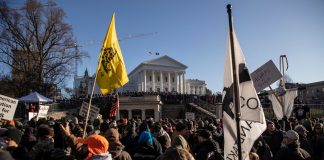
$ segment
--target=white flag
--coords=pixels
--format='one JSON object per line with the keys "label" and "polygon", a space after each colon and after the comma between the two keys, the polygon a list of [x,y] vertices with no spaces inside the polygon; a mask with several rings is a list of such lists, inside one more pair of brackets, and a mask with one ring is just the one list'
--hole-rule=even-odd
{"label": "white flag", "polygon": [[[243,53],[236,37],[235,32],[233,32],[233,37],[235,56],[235,60],[237,73],[236,74],[238,78],[239,84],[239,91],[240,103],[239,103],[241,115],[241,120],[245,120],[264,123],[262,122],[261,107],[262,109],[258,96],[256,92],[247,67],[245,61]],[[233,102],[233,72],[232,65],[231,48],[230,43],[228,37],[227,46],[227,50],[225,62],[224,83],[224,87],[222,91],[226,93],[223,99],[226,105]]]}
{"label": "white flag", "polygon": [[[278,120],[281,120],[283,117],[284,114],[288,119],[289,118],[293,110],[294,100],[298,95],[298,93],[297,89],[290,89],[285,91],[287,92],[283,95],[278,97],[280,101],[282,101],[285,103],[282,103],[284,109],[282,109],[282,107],[280,103],[277,98],[276,98],[274,94],[270,94],[268,97],[271,102],[272,102],[272,106],[275,114]],[[284,111],[284,113],[282,112]]]}
{"label": "white flag", "polygon": [[[240,126],[240,130],[241,140],[240,138],[242,153],[242,159],[247,159],[250,151],[253,145],[255,140],[263,133],[266,128],[265,118],[261,104],[257,95],[246,66],[243,54],[236,37],[235,32],[233,32],[233,36],[237,73],[239,84],[240,96],[241,116]],[[227,44],[227,50],[225,64],[224,80],[223,97],[223,115],[224,137],[225,142],[224,145],[224,158],[228,160],[238,160],[237,132],[236,128],[235,111],[235,107],[233,103],[233,99],[235,95],[233,93],[233,71],[231,63],[231,47],[230,42],[228,37]]]}

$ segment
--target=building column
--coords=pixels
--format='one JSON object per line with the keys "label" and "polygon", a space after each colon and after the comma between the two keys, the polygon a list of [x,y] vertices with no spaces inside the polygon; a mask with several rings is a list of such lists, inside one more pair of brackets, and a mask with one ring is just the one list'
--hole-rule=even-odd
{"label": "building column", "polygon": [[132,119],[132,110],[130,109],[126,110],[128,111],[128,118],[129,120]]}
{"label": "building column", "polygon": [[142,119],[143,120],[145,120],[146,116],[145,115],[145,109],[141,109]]}
{"label": "building column", "polygon": [[175,72],[174,75],[176,86],[175,87],[175,91],[178,92],[178,81],[177,72]]}
{"label": "building column", "polygon": [[157,123],[159,121],[160,117],[159,112],[160,114],[159,109],[159,107],[158,107],[154,109],[154,119]]}
{"label": "building column", "polygon": [[181,82],[180,73],[177,72],[177,85],[178,83],[177,88],[177,92],[180,93],[181,93]]}
{"label": "building column", "polygon": [[164,89],[163,88],[163,81],[164,79],[162,71],[160,71],[160,83],[161,81],[160,86],[160,90],[162,93]]}
{"label": "building column", "polygon": [[155,92],[156,91],[155,86],[155,74],[153,69],[152,72],[152,91]]}
{"label": "building column", "polygon": [[146,71],[145,69],[143,73],[144,75],[144,92],[147,92],[147,78]]}
{"label": "building column", "polygon": [[183,72],[183,78],[182,76],[183,80],[183,94],[186,94],[186,87],[185,76],[185,72]]}
{"label": "building column", "polygon": [[168,74],[168,92],[171,92],[171,76],[169,71]]}
{"label": "building column", "polygon": [[189,90],[187,91],[189,95],[190,93],[191,95],[191,88],[189,84],[187,88]]}

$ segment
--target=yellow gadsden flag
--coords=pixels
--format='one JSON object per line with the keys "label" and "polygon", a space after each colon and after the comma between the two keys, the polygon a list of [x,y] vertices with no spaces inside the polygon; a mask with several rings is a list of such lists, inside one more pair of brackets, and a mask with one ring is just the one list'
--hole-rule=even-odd
{"label": "yellow gadsden flag", "polygon": [[102,47],[99,59],[97,71],[97,82],[101,91],[102,94],[106,94],[122,86],[128,82],[128,78],[121,50],[119,45],[115,27],[115,13],[114,13],[111,21],[104,41]]}

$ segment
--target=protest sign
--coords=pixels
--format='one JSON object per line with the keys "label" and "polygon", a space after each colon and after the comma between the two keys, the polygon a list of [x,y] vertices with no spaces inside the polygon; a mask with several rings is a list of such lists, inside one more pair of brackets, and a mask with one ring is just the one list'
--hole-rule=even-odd
{"label": "protest sign", "polygon": [[186,111],[185,116],[187,120],[191,120],[195,121],[195,113],[191,112],[187,112]]}
{"label": "protest sign", "polygon": [[[100,110],[101,109],[95,106],[91,105],[91,107],[89,115],[89,119],[92,121],[97,118]],[[84,102],[83,102],[80,110],[79,115],[85,118],[86,118],[89,105],[88,103]]]}
{"label": "protest sign", "polygon": [[28,119],[29,121],[36,116],[37,116],[37,112],[28,112]]}
{"label": "protest sign", "polygon": [[256,70],[252,73],[251,72],[251,77],[253,81],[255,89],[257,93],[261,91],[265,88],[269,86],[276,81],[282,77],[282,75],[275,65],[272,60],[269,60],[269,61]]}
{"label": "protest sign", "polygon": [[19,100],[15,99],[2,95],[0,95],[0,119],[12,120],[14,116],[18,103],[18,101]]}
{"label": "protest sign", "polygon": [[41,105],[40,105],[38,113],[37,119],[42,118],[46,118],[47,117],[48,109],[49,111],[49,106]]}

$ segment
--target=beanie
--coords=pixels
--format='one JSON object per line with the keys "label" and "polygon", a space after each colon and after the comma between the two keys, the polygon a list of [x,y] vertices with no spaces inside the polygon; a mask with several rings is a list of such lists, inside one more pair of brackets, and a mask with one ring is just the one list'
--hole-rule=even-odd
{"label": "beanie", "polygon": [[299,140],[299,136],[297,132],[293,130],[291,130],[287,131],[284,135],[284,137],[292,141],[298,141]]}
{"label": "beanie", "polygon": [[8,127],[8,130],[4,133],[3,137],[7,137],[11,139],[17,143],[18,144],[20,143],[22,136],[22,132],[16,128],[14,127]]}
{"label": "beanie", "polygon": [[198,136],[200,136],[206,139],[210,139],[212,135],[211,132],[205,129],[198,131]]}
{"label": "beanie", "polygon": [[100,135],[93,134],[85,139],[79,139],[79,142],[83,143],[88,145],[88,149],[90,153],[96,155],[94,154],[108,153],[109,143],[106,138]]}

